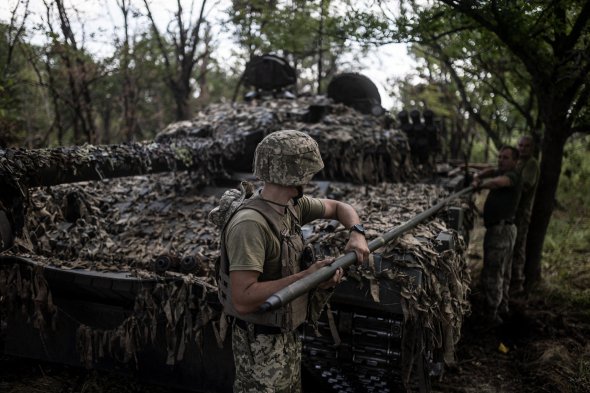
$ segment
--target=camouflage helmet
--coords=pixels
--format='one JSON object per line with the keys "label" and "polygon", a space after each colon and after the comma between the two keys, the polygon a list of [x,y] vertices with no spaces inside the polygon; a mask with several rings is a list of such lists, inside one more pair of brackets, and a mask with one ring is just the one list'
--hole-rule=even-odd
{"label": "camouflage helmet", "polygon": [[301,186],[307,184],[315,174],[324,167],[317,142],[305,133],[293,130],[281,130],[268,135],[257,145],[254,162],[254,174],[260,179],[267,182],[287,186]]}

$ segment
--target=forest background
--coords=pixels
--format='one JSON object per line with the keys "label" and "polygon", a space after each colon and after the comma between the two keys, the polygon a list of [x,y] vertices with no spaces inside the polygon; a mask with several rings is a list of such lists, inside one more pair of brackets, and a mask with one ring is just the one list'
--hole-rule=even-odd
{"label": "forest background", "polygon": [[150,139],[172,121],[188,119],[210,103],[240,99],[239,84],[245,63],[253,56],[271,52],[287,59],[299,75],[295,93],[324,93],[330,79],[341,71],[359,71],[362,58],[391,44],[404,44],[415,63],[414,69],[403,76],[392,74],[386,84],[387,94],[394,98],[395,106],[387,109],[394,115],[402,108],[430,109],[444,121],[451,136],[450,157],[493,161],[497,148],[525,134],[534,136],[541,164],[541,179],[537,192],[527,248],[527,282],[530,289],[552,274],[573,291],[578,303],[589,305],[588,285],[571,286],[573,276],[577,281],[590,282],[589,261],[590,228],[588,207],[590,183],[590,108],[590,2],[574,0],[538,1],[478,1],[474,0],[404,1],[295,0],[283,1],[177,1],[166,5],[173,12],[163,13],[158,2],[146,0],[94,0],[120,22],[91,31],[83,6],[64,0],[11,0],[0,23],[0,146],[33,148],[87,143],[104,144]]}

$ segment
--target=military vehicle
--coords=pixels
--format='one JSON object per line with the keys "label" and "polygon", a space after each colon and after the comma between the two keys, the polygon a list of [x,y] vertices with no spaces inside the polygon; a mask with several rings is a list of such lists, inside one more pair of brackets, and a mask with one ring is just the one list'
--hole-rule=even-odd
{"label": "military vehicle", "polygon": [[[313,196],[336,198],[351,203],[360,212],[370,240],[409,221],[464,186],[464,176],[449,178],[416,172],[408,137],[381,108],[377,90],[366,77],[347,74],[328,87],[334,97],[313,96],[292,98],[284,89],[294,82],[291,74],[275,56],[261,57],[256,63],[267,72],[250,71],[244,80],[255,87],[244,103],[212,105],[189,121],[172,124],[152,141],[105,146],[81,146],[34,150],[0,149],[0,302],[4,354],[90,368],[114,370],[151,382],[201,392],[231,392],[234,370],[227,321],[222,317],[214,274],[219,232],[207,221],[207,214],[217,205],[223,192],[245,180],[257,183],[250,174],[254,147],[266,134],[281,129],[299,129],[317,139],[326,167],[305,190]],[[300,332],[304,342],[304,389],[308,392],[358,392],[429,391],[431,376],[441,376],[446,365],[455,363],[454,347],[459,339],[462,321],[469,308],[467,297],[469,280],[463,250],[473,212],[468,195],[448,202],[373,253],[369,267],[349,267],[346,281],[336,288],[329,305],[316,326],[308,325]],[[302,228],[313,257],[340,256],[348,233],[336,222],[319,220]],[[266,78],[276,68],[285,78],[284,83],[268,84]],[[266,80],[256,86],[261,74]]]}

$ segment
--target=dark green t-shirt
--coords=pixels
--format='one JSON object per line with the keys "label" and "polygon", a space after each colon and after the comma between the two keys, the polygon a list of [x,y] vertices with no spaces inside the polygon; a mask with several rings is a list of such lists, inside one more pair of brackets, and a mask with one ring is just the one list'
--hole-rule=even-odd
{"label": "dark green t-shirt", "polygon": [[519,175],[514,171],[510,171],[503,174],[498,172],[494,176],[507,176],[511,181],[511,186],[498,188],[490,190],[484,205],[484,210],[483,214],[484,220],[484,225],[487,227],[493,225],[502,220],[514,220],[521,193],[521,183]]}

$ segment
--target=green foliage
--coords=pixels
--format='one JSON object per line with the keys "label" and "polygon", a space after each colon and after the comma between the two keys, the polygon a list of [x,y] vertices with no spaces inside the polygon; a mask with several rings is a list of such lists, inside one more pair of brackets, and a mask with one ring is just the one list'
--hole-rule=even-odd
{"label": "green foliage", "polygon": [[[484,163],[488,163],[496,165],[497,159],[498,150],[490,140],[486,141],[486,136],[480,134],[476,135],[476,139],[472,146],[470,158],[472,162]],[[514,144],[511,145],[515,146]]]}
{"label": "green foliage", "polygon": [[586,215],[590,215],[590,195],[587,190],[590,190],[590,136],[579,136],[572,138],[570,143],[566,147],[564,155],[564,163],[560,180],[560,184],[557,195],[557,199],[565,206],[572,207]]}
{"label": "green foliage", "polygon": [[2,58],[0,66],[0,127],[2,130],[2,135],[0,138],[0,146],[6,145],[12,141],[23,127],[23,119],[19,114],[19,110],[22,104],[22,89],[19,88],[17,80],[19,66],[23,63],[19,59],[15,59],[10,63],[4,59],[9,50],[10,41],[9,26],[4,24],[0,24],[0,52]]}
{"label": "green foliage", "polygon": [[206,74],[208,89],[209,87],[209,102],[202,103],[201,105],[205,105],[211,102],[218,102],[230,99],[233,95],[234,91],[239,79],[240,74],[239,70],[228,70],[221,67],[218,61],[213,60]]}
{"label": "green foliage", "polygon": [[[451,118],[457,114],[456,108],[452,106],[453,95],[449,90],[447,85],[442,80],[439,84],[431,77],[431,83],[422,83],[416,84],[412,82],[413,76],[409,76],[404,80],[398,82],[398,89],[399,101],[401,105],[398,110],[415,107],[422,109],[431,109],[438,116],[447,118]],[[424,67],[419,67],[417,71],[421,74],[424,72]],[[458,104],[456,99],[454,104]]]}
{"label": "green foliage", "polygon": [[3,146],[13,142],[16,138],[19,132],[23,127],[23,120],[19,115],[18,110],[23,102],[19,99],[19,95],[12,79],[5,79],[0,85],[0,129],[2,129],[2,135],[0,138],[0,146]]}
{"label": "green foliage", "polygon": [[298,87],[313,85],[318,79],[320,57],[322,71],[319,79],[328,79],[336,73],[341,65],[343,54],[350,54],[359,48],[364,51],[369,46],[386,39],[383,33],[387,31],[387,21],[373,13],[358,10],[353,7],[357,3],[348,0],[282,1],[239,1],[235,0],[227,13],[233,25],[236,40],[245,53],[245,61],[249,60],[251,56],[272,53],[285,57],[298,72]]}
{"label": "green foliage", "polygon": [[[22,142],[33,146],[42,141],[44,132],[52,121],[44,115],[47,98],[43,90],[31,82],[35,79],[35,72],[28,62],[25,54],[33,50],[33,47],[24,42],[25,36],[20,36],[17,40],[8,25],[0,23],[0,146],[16,144]],[[9,60],[8,53],[11,50],[12,55]],[[12,51],[9,45],[14,45]]]}
{"label": "green foliage", "polygon": [[467,142],[470,138],[484,139],[477,134],[487,134],[497,149],[514,135],[529,133],[537,125],[538,112],[535,100],[531,93],[530,78],[524,69],[521,61],[505,48],[496,36],[459,13],[451,11],[448,7],[433,6],[425,9],[417,7],[413,10],[419,15],[418,22],[404,22],[410,25],[412,34],[419,43],[412,45],[410,52],[416,59],[419,65],[414,76],[403,82],[398,90],[400,95],[406,95],[417,101],[418,105],[428,107],[436,113],[448,118],[456,126],[453,133],[461,133]]}
{"label": "green foliage", "polygon": [[588,192],[590,188],[590,135],[573,139],[566,147],[566,152],[562,174],[557,196],[558,207],[548,228],[543,251],[543,261],[544,277],[551,290],[551,296],[562,301],[569,303],[574,308],[587,311],[587,316],[590,321],[590,196]]}
{"label": "green foliage", "polygon": [[[42,45],[32,45],[23,40],[17,43],[10,68],[2,71],[8,77],[0,82],[0,126],[3,132],[0,144],[33,147],[45,147],[55,145],[81,143],[87,140],[76,140],[74,128],[80,121],[79,108],[82,87],[88,88],[90,106],[85,108],[97,133],[97,143],[120,143],[127,140],[123,101],[127,98],[127,104],[136,123],[131,140],[150,139],[175,119],[174,99],[168,87],[163,58],[154,57],[158,44],[150,31],[138,31],[132,36],[129,49],[117,39],[114,52],[109,57],[101,58],[70,45],[56,32],[47,32],[48,42]],[[231,96],[236,81],[222,73],[213,59],[208,73],[209,101]],[[208,102],[197,102],[197,97],[191,96],[190,107],[202,106]],[[6,34],[0,34],[0,53],[4,53]],[[163,42],[169,48],[172,55],[172,44]]]}
{"label": "green foliage", "polygon": [[319,4],[315,2],[280,2],[250,1],[246,2],[234,1],[232,8],[228,11],[232,22],[236,27],[236,37],[240,45],[248,49],[250,55],[281,51],[283,53],[291,54],[297,58],[303,58],[314,51],[316,34],[319,28],[319,18],[321,11]]}
{"label": "green foliage", "polygon": [[[546,235],[543,252],[544,285],[537,288],[533,295],[558,306],[566,314],[573,315],[582,322],[590,323],[590,197],[588,193],[590,189],[590,136],[575,138],[567,145],[563,168],[557,195],[558,208],[554,213]],[[572,377],[575,392],[587,392],[590,385],[590,353],[587,346],[577,361],[577,369]]]}
{"label": "green foliage", "polygon": [[[318,41],[322,14],[321,2],[302,2],[298,1],[280,2],[270,2],[258,1],[250,2],[234,1],[232,7],[228,12],[232,23],[235,27],[235,36],[239,45],[245,50],[245,60],[248,61],[252,56],[272,53],[285,57],[295,69],[306,68],[315,62],[318,51]],[[322,44],[324,49],[330,48],[330,41]],[[329,24],[324,22],[323,28]],[[304,73],[299,74],[305,78]]]}
{"label": "green foliage", "polygon": [[[149,32],[140,32],[136,37],[132,45],[128,72],[131,83],[135,91],[134,104],[136,105],[139,133],[134,139],[150,139],[167,125],[174,121],[174,99],[166,84],[166,74],[162,59],[155,58],[153,54],[157,52],[157,43],[155,37]],[[105,99],[115,98],[117,106],[113,108],[115,121],[112,128],[117,131],[123,127],[121,109],[124,91],[122,81],[124,77],[124,71],[121,67],[121,62],[124,47],[120,47],[113,55],[112,62],[112,71],[104,82],[107,92]],[[124,141],[123,136],[118,132],[110,143],[116,143]]]}

